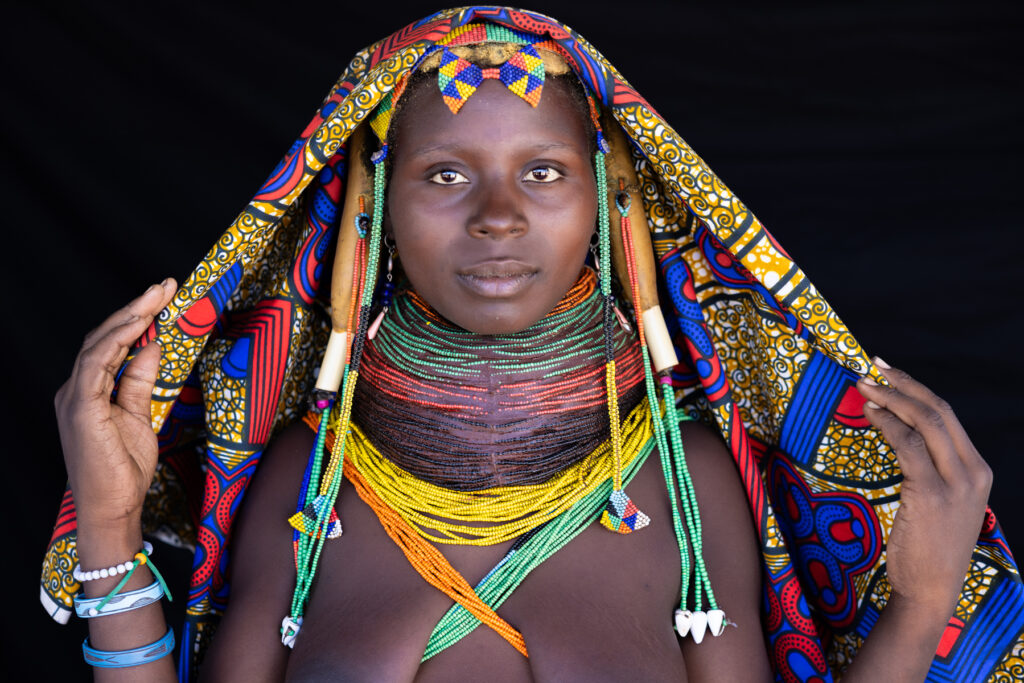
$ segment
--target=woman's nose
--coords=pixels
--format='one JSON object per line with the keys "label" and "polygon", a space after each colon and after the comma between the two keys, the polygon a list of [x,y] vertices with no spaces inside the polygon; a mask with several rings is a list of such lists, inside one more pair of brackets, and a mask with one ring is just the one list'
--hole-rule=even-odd
{"label": "woman's nose", "polygon": [[523,205],[522,191],[515,180],[492,179],[478,183],[476,190],[477,198],[475,209],[468,219],[466,227],[469,234],[475,237],[497,239],[525,234],[528,227]]}

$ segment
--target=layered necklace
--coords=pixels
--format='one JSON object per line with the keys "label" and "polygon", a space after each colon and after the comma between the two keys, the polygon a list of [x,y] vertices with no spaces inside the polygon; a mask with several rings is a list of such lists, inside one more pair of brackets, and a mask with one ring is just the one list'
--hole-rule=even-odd
{"label": "layered necklace", "polygon": [[[587,267],[554,310],[524,332],[489,337],[466,331],[444,320],[411,290],[399,291],[373,340],[366,344],[347,431],[336,406],[323,430],[320,417],[311,413],[306,422],[321,434],[314,452],[335,452],[337,434],[347,433],[342,471],[422,578],[454,600],[459,608],[437,627],[426,656],[432,656],[483,623],[490,627],[526,656],[522,635],[494,611],[531,570],[596,520],[606,504],[619,470],[627,481],[652,451],[652,422],[644,384],[644,368],[637,337],[618,325],[610,333],[602,323],[605,313],[594,272]],[[471,587],[432,544],[491,545],[515,539],[516,543],[478,587]],[[607,411],[606,354],[610,345],[615,361],[616,406],[628,417],[616,426],[619,459],[614,458]],[[308,496],[290,523],[307,538],[314,535],[324,498]],[[319,478],[319,459],[312,457],[305,477],[307,482]],[[309,543],[296,542],[296,556],[300,562]],[[327,534],[340,534],[340,522],[334,518]]]}
{"label": "layered necklace", "polygon": [[[581,461],[609,439],[601,307],[594,272],[586,267],[573,287],[551,313],[524,331],[503,335],[482,335],[462,329],[441,318],[414,292],[399,293],[372,343],[365,348],[351,417],[375,448],[390,462],[425,483],[459,491],[477,491],[496,486],[535,484],[546,481]],[[625,416],[644,395],[644,369],[636,337],[616,325],[612,341],[620,410]],[[439,502],[448,499],[431,488],[431,497]]]}

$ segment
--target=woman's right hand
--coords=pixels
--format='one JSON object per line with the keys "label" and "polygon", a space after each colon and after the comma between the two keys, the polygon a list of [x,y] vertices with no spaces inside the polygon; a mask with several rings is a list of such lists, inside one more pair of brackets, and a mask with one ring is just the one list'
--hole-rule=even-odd
{"label": "woman's right hand", "polygon": [[111,316],[85,337],[70,377],[57,392],[55,402],[60,437],[80,527],[85,526],[98,531],[138,527],[143,502],[155,471],[158,451],[157,439],[151,425],[150,401],[160,361],[160,346],[156,343],[147,344],[132,360],[121,375],[116,400],[111,400],[116,374],[136,339],[140,337],[174,295],[177,285],[169,278],[151,288]]}

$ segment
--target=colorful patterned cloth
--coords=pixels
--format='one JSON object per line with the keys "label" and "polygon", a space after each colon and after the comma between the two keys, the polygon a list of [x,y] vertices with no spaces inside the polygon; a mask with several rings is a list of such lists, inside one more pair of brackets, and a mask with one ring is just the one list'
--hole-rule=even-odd
{"label": "colorful patterned cloth", "polygon": [[[541,14],[491,7],[445,10],[412,24],[357,54],[302,134],[253,199],[213,247],[139,343],[159,337],[164,353],[152,406],[162,454],[144,520],[145,532],[196,547],[183,651],[186,660],[227,604],[226,547],[234,514],[265,446],[275,431],[301,415],[330,327],[321,299],[323,266],[334,246],[346,167],[345,139],[432,44],[449,44],[474,22],[547,37],[543,48],[558,51],[635,142],[635,160],[663,282],[662,307],[682,360],[673,375],[680,403],[692,415],[718,427],[736,460],[760,534],[765,570],[764,599],[769,655],[779,681],[831,680],[847,667],[887,601],[886,542],[899,502],[900,475],[893,452],[864,418],[854,382],[859,373],[875,372],[860,346],[805,275],[751,213],[601,55],[572,30]],[[943,637],[928,678],[933,681],[1018,680],[1024,670],[1024,585],[994,517],[988,512],[956,610]],[[75,561],[75,507],[66,493],[42,571],[41,601],[55,619],[66,622],[79,586],[70,573]],[[182,661],[182,678],[189,678],[189,662]]]}

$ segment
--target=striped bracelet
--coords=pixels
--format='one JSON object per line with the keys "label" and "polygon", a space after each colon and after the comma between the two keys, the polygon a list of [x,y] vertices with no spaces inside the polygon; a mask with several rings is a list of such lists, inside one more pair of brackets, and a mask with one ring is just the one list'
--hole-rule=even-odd
{"label": "striped bracelet", "polygon": [[169,628],[166,634],[156,642],[135,649],[119,651],[103,651],[92,648],[89,644],[88,638],[84,641],[82,646],[85,662],[93,667],[106,668],[120,668],[137,666],[158,660],[171,653],[174,647],[174,637],[173,630]]}
{"label": "striped bracelet", "polygon": [[[90,618],[126,612],[143,607],[158,601],[164,596],[164,590],[160,581],[155,580],[152,584],[144,588],[112,596],[108,599],[104,597],[87,599],[74,595],[74,605],[77,615],[82,618]],[[106,604],[102,604],[105,600]]]}

